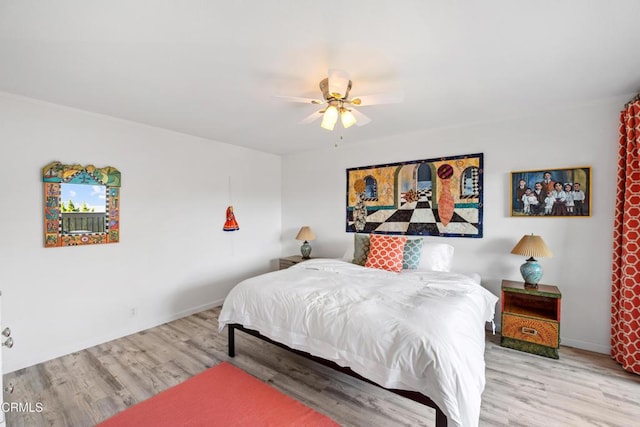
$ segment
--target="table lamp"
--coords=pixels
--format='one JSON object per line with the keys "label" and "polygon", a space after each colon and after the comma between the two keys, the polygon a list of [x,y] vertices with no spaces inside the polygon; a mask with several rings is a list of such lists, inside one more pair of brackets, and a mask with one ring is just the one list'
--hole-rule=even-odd
{"label": "table lamp", "polygon": [[520,267],[520,271],[525,282],[525,287],[536,288],[543,275],[543,269],[533,257],[552,257],[552,253],[548,248],[541,237],[532,234],[523,236],[511,252],[512,254],[521,255],[529,257],[524,264]]}
{"label": "table lamp", "polygon": [[301,247],[302,258],[307,259],[310,257],[311,250],[311,246],[309,245],[308,241],[315,239],[315,236],[309,226],[303,226],[299,231],[296,237],[296,240],[300,240],[304,241]]}

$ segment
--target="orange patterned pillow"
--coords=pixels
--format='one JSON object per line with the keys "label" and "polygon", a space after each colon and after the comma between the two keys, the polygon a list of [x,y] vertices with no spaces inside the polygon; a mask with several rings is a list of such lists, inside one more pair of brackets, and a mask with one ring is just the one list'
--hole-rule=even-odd
{"label": "orange patterned pillow", "polygon": [[402,270],[403,264],[403,253],[407,238],[405,237],[400,237],[372,234],[370,237],[370,249],[365,266],[369,267],[398,272]]}

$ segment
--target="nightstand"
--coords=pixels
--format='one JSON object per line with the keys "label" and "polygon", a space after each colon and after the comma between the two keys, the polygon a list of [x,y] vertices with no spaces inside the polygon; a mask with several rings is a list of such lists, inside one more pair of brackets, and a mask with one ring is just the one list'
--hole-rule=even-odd
{"label": "nightstand", "polygon": [[560,340],[561,294],[557,286],[539,284],[536,288],[527,287],[521,282],[503,280],[501,292],[501,307],[502,311],[501,326],[501,345],[507,347],[555,359],[559,358],[558,350]]}
{"label": "nightstand", "polygon": [[293,256],[283,257],[279,259],[279,269],[281,270],[286,269],[292,266],[301,262],[306,261],[301,255],[295,255]]}

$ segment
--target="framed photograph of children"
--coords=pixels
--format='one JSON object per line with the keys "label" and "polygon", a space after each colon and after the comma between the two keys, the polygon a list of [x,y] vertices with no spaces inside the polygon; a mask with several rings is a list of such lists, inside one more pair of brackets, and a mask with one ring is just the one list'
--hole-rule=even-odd
{"label": "framed photograph of children", "polygon": [[511,172],[511,216],[518,217],[586,217],[591,216],[591,167],[576,167],[561,169],[549,169],[529,171],[521,171]]}

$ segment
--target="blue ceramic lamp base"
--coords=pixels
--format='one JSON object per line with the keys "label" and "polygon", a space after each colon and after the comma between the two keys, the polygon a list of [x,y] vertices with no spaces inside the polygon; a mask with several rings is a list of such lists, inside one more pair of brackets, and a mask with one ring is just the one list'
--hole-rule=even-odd
{"label": "blue ceramic lamp base", "polygon": [[525,282],[525,287],[536,288],[543,275],[543,269],[533,257],[527,259],[525,263],[520,266],[520,271]]}
{"label": "blue ceramic lamp base", "polygon": [[308,242],[308,241],[304,241],[303,245],[301,247],[301,254],[303,259],[310,259],[311,247]]}

